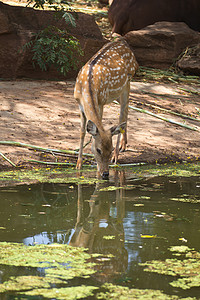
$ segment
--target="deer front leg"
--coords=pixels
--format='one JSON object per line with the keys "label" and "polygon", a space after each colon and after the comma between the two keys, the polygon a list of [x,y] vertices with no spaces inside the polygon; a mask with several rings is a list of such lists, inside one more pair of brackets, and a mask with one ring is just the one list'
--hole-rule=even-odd
{"label": "deer front leg", "polygon": [[119,146],[120,138],[120,134],[118,134],[117,139],[116,145],[114,151],[111,161],[112,163],[116,164],[118,159],[119,151]]}
{"label": "deer front leg", "polygon": [[116,145],[114,151],[113,157],[112,158],[112,162],[117,163],[117,160],[119,155],[119,151],[123,152],[124,151],[126,150],[127,138],[127,127],[128,109],[129,96],[130,88],[130,82],[129,80],[126,86],[126,87],[120,97],[120,112],[119,123],[125,123],[125,127],[121,130],[121,143],[120,140],[120,134],[118,135]]}
{"label": "deer front leg", "polygon": [[80,112],[81,122],[80,139],[80,145],[78,158],[77,162],[76,169],[81,169],[83,161],[82,157],[83,149],[84,140],[86,132],[86,119],[85,115],[82,111]]}
{"label": "deer front leg", "polygon": [[119,148],[121,152],[124,152],[126,150],[127,140],[127,128],[128,110],[129,99],[130,87],[130,81],[128,81],[126,88],[124,92],[121,96],[120,99],[120,119],[119,117],[120,123],[125,122],[126,124],[126,125],[121,135],[121,137],[120,148]]}

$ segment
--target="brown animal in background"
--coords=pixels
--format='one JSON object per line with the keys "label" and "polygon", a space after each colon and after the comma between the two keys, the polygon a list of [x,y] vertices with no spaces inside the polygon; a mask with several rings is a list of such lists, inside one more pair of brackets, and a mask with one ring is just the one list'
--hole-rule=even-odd
{"label": "brown animal in background", "polygon": [[[93,136],[92,148],[97,164],[97,168],[103,179],[107,179],[109,175],[109,164],[113,148],[112,141],[112,136],[118,134],[118,137],[112,161],[116,163],[119,155],[119,149],[125,152],[127,141],[127,131],[126,133],[127,124],[128,106],[130,86],[130,79],[135,73],[138,67],[134,54],[127,43],[123,38],[120,38],[115,41],[107,44],[94,56],[93,56],[80,71],[77,77],[74,93],[74,97],[78,101],[80,109],[81,121],[80,146],[78,159],[77,162],[77,169],[80,169],[82,165],[82,155],[84,139],[86,131],[86,122],[88,119],[87,126],[87,131]],[[119,125],[106,130],[104,128],[102,122],[103,110],[103,106],[110,103],[116,99],[120,99],[120,110]],[[120,137],[120,132],[122,134],[121,144],[119,148]]]}
{"label": "brown animal in background", "polygon": [[138,30],[143,28],[156,22],[164,21],[175,22],[185,22],[192,30],[200,31],[200,0],[113,0],[108,12],[108,17],[110,22],[112,26],[112,33],[117,33],[123,35],[130,31],[134,30]]}

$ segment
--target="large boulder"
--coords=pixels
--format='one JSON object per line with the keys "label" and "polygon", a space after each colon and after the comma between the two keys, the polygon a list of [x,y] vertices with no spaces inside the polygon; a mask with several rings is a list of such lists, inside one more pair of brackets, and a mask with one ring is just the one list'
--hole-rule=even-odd
{"label": "large boulder", "polygon": [[[54,68],[50,68],[47,72],[42,72],[39,67],[34,68],[32,64],[32,54],[30,50],[22,51],[23,45],[31,41],[33,33],[37,33],[39,30],[43,29],[51,24],[63,29],[67,26],[64,20],[57,20],[54,16],[54,12],[48,11],[34,10],[33,8],[29,8],[17,6],[11,6],[0,2],[0,78],[20,78],[22,77],[40,79],[44,79],[63,78]],[[68,26],[67,31],[78,39],[84,52],[84,56],[81,58],[80,65],[86,62],[107,42],[104,40],[100,31],[92,16],[82,13],[76,13],[76,27]],[[73,78],[77,75],[77,70],[70,70],[65,78]]]}
{"label": "large boulder", "polygon": [[200,42],[200,33],[189,28],[185,23],[179,22],[159,22],[148,26],[143,29],[136,31],[132,31],[128,33],[124,36],[127,41],[134,51],[137,60],[140,65],[150,67],[165,69],[170,67],[186,47],[194,45]]}
{"label": "large boulder", "polygon": [[192,74],[200,76],[200,43],[193,47],[187,48],[183,53],[181,57],[177,62],[177,66],[186,73]]}

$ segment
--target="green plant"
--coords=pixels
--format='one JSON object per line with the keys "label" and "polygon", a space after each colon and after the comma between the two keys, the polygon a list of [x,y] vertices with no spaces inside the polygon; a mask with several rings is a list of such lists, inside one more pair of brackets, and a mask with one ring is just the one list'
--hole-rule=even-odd
{"label": "green plant", "polygon": [[46,7],[51,7],[51,6],[56,10],[60,9],[67,5],[68,6],[69,6],[68,2],[64,0],[27,0],[27,6],[32,5],[32,3],[34,8],[44,9]]}
{"label": "green plant", "polygon": [[68,72],[70,68],[76,69],[78,64],[77,56],[82,55],[82,51],[79,44],[78,40],[74,37],[70,35],[64,30],[62,30],[52,25],[48,26],[48,27],[36,34],[34,40],[25,45],[32,50],[33,54],[32,58],[34,66],[37,65],[44,71],[47,71],[49,67],[53,65],[56,69],[64,75]]}
{"label": "green plant", "polygon": [[[50,25],[36,34],[35,33],[32,40],[23,46],[23,50],[30,49],[34,53],[32,58],[34,66],[38,65],[43,71],[47,71],[49,67],[54,66],[60,74],[66,75],[71,68],[76,69],[78,65],[78,59],[83,53],[78,40],[73,36],[68,33],[66,29],[60,29],[54,25]],[[70,8],[66,1],[59,0],[29,0],[28,5],[32,4],[36,8],[40,8],[44,9],[45,5],[55,10],[55,18],[63,18],[68,26],[76,26],[75,17],[69,12]],[[67,8],[67,11],[64,10]]]}

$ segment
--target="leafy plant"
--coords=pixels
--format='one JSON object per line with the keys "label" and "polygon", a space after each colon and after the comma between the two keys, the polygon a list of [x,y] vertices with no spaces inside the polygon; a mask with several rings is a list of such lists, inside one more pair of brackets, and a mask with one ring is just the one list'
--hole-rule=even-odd
{"label": "leafy plant", "polygon": [[27,0],[27,6],[31,5],[32,3],[34,8],[44,9],[46,7],[51,7],[51,6],[56,10],[63,8],[65,5],[69,6],[68,2],[64,0]]}
{"label": "leafy plant", "polygon": [[[80,57],[83,53],[78,40],[73,36],[68,33],[66,29],[60,29],[54,25],[50,25],[36,34],[34,34],[33,40],[27,43],[23,46],[23,50],[27,49],[31,49],[33,53],[33,66],[38,65],[43,71],[47,71],[50,66],[54,66],[60,74],[66,75],[70,68],[76,69],[78,65],[78,61],[77,57]],[[76,27],[75,17],[68,11],[72,11],[70,7],[66,1],[58,0],[29,0],[28,5],[32,4],[34,3],[33,7],[42,9],[46,6],[55,10],[55,18],[63,18],[68,26]],[[64,10],[67,8],[67,11]]]}
{"label": "leafy plant", "polygon": [[56,69],[64,75],[68,72],[70,68],[77,68],[78,61],[76,57],[82,55],[82,51],[79,44],[78,40],[74,37],[70,35],[64,30],[62,30],[52,25],[48,26],[48,27],[36,34],[34,40],[26,44],[26,48],[32,48],[31,50],[33,53],[33,57],[32,57],[34,65],[38,65],[43,71],[47,71],[49,67],[53,65]]}

